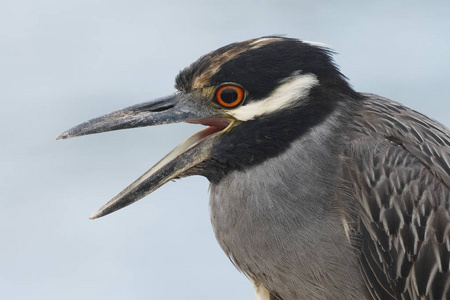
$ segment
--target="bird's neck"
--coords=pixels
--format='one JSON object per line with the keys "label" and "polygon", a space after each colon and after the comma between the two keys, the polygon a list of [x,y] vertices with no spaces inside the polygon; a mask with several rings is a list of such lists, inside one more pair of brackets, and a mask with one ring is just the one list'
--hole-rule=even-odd
{"label": "bird's neck", "polygon": [[[211,184],[210,210],[212,222],[216,237],[223,249],[240,269],[248,275],[257,278],[265,278],[264,274],[272,274],[272,279],[296,277],[301,279],[302,286],[293,285],[289,282],[279,282],[287,288],[299,292],[294,299],[311,299],[310,289],[315,287],[310,285],[317,267],[327,271],[328,278],[339,288],[337,298],[343,298],[348,290],[343,286],[348,280],[341,271],[353,268],[358,273],[355,254],[350,246],[341,242],[346,239],[340,212],[337,208],[336,186],[339,181],[339,155],[341,147],[345,144],[345,137],[342,131],[343,124],[339,120],[343,115],[336,109],[320,124],[311,128],[300,137],[290,143],[289,148],[278,155],[267,159],[260,163],[241,170],[234,170],[225,175],[219,182]],[[360,283],[351,282],[353,286]]]}

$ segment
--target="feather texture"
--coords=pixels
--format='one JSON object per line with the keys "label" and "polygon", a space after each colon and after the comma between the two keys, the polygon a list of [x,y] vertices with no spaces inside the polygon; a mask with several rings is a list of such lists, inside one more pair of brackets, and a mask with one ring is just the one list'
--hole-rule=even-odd
{"label": "feather texture", "polygon": [[343,181],[356,200],[359,211],[358,218],[354,219],[352,229],[361,241],[361,251],[360,260],[362,272],[373,299],[448,299],[450,295],[449,259],[450,255],[450,216],[449,212],[450,196],[450,136],[445,127],[421,114],[389,100],[373,95],[367,95],[363,107],[354,113],[350,128],[352,133],[351,142],[342,155]]}

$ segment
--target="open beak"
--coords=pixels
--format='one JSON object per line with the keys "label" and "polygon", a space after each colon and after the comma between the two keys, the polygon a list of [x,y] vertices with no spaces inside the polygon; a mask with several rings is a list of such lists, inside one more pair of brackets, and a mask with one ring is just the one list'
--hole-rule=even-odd
{"label": "open beak", "polygon": [[91,120],[74,127],[61,134],[57,139],[64,139],[79,136],[116,130],[139,127],[180,122],[196,123],[209,126],[209,127],[193,135],[174,149],[149,170],[102,207],[89,218],[93,219],[98,218],[118,210],[139,200],[171,180],[182,176],[195,166],[209,159],[212,148],[220,135],[232,127],[235,121],[224,115],[200,99],[195,99],[188,94],[177,93],[168,97],[163,98],[129,107]]}

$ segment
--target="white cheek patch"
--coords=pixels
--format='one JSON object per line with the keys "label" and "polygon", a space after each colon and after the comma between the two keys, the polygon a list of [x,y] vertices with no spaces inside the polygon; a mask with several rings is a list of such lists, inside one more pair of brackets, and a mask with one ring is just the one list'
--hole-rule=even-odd
{"label": "white cheek patch", "polygon": [[242,106],[236,109],[227,111],[228,114],[241,121],[245,121],[253,119],[258,116],[271,113],[284,108],[307,97],[311,88],[319,84],[319,82],[316,76],[312,74],[306,74],[302,75],[300,74],[289,77],[282,81],[281,85],[272,92],[268,97]]}

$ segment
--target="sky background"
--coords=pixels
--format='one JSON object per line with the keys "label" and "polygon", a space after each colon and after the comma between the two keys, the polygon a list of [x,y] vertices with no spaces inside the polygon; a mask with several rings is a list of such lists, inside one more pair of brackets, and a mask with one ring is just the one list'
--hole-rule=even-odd
{"label": "sky background", "polygon": [[184,139],[200,129],[199,125],[178,124],[114,132],[61,141],[54,138],[66,129],[97,116],[174,92],[174,78],[179,71],[203,54],[229,43],[266,35],[278,34],[327,44],[338,52],[334,58],[357,91],[376,93],[400,102],[450,126],[450,100],[448,94],[450,83],[450,1],[140,1],[130,0],[110,1],[2,0],[0,7],[0,299],[185,299],[248,300],[254,299],[252,286],[242,274],[236,271],[215,241],[208,214],[208,181],[201,177],[192,177],[169,183],[139,202],[104,218],[93,221],[87,219],[90,215],[144,172]]}

